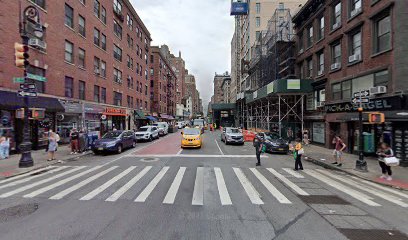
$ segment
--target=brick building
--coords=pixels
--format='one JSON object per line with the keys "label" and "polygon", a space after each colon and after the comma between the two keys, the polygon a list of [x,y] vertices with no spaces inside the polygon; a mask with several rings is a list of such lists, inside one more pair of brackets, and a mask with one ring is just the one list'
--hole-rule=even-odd
{"label": "brick building", "polygon": [[196,114],[200,114],[200,102],[199,104],[200,97],[198,89],[197,91],[195,76],[191,74],[188,74],[188,70],[185,79],[185,97],[187,100],[190,96],[191,97],[192,105],[192,111],[190,115],[190,116],[194,117],[198,115]]}
{"label": "brick building", "polygon": [[177,79],[175,72],[173,71],[170,63],[162,52],[161,47],[156,46],[152,46],[150,53],[150,90],[152,103],[151,106],[151,111],[153,114],[153,116],[159,116],[162,120],[173,119],[176,113],[176,88],[175,86]]}
{"label": "brick building", "polygon": [[[143,110],[146,114],[150,106],[148,91],[148,58],[151,39],[149,32],[128,0],[116,0],[110,1],[98,0],[78,1],[74,0],[58,1],[32,1],[21,1],[23,10],[28,5],[34,5],[39,11],[44,37],[38,38],[31,33],[35,24],[29,23],[30,41],[29,55],[30,65],[27,72],[47,78],[47,82],[34,81],[40,94],[38,98],[31,101],[30,107],[45,109],[45,118],[39,121],[31,121],[31,136],[35,149],[44,145],[44,132],[50,129],[57,130],[64,139],[73,127],[86,128],[90,131],[106,131],[113,128],[122,129],[132,129],[140,116],[134,109]],[[0,17],[2,32],[0,36],[2,58],[0,62],[0,97],[8,99],[0,104],[1,117],[7,120],[1,127],[14,134],[13,142],[20,143],[22,119],[15,119],[15,110],[21,106],[21,99],[16,97],[16,90],[20,88],[11,78],[23,76],[23,71],[14,66],[13,46],[15,42],[21,42],[18,28],[20,10],[19,5],[20,1],[11,1],[2,5],[2,13]]]}
{"label": "brick building", "polygon": [[228,72],[228,71],[226,73],[220,74],[215,73],[214,79],[213,84],[214,82],[214,103],[223,103],[224,101],[224,95],[222,87],[225,78],[227,78],[231,79],[231,78]]}
{"label": "brick building", "polygon": [[332,147],[331,141],[334,134],[340,134],[346,143],[350,152],[356,152],[358,148],[358,121],[357,104],[351,103],[355,93],[364,90],[370,90],[371,94],[369,102],[362,104],[364,111],[377,111],[385,113],[385,123],[376,125],[367,123],[367,115],[364,113],[364,152],[372,155],[377,147],[373,144],[383,141],[391,144],[399,158],[403,158],[408,155],[408,140],[407,117],[402,113],[407,113],[406,95],[408,88],[408,45],[406,44],[408,24],[408,1],[378,0],[309,0],[299,12],[293,18],[297,33],[298,54],[297,59],[297,72],[301,79],[313,79],[314,91],[308,95],[306,101],[307,119],[306,126],[310,131],[313,142],[324,144],[328,147]]}

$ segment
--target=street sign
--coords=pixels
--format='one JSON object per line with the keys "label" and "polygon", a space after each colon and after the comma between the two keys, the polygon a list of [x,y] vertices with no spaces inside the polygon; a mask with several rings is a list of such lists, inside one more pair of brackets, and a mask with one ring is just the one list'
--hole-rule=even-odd
{"label": "street sign", "polygon": [[18,91],[18,96],[23,97],[37,97],[37,92],[32,92]]}
{"label": "street sign", "polygon": [[362,90],[358,92],[355,92],[354,94],[354,98],[366,97],[370,96],[370,90]]}
{"label": "street sign", "polygon": [[36,91],[36,85],[33,83],[24,83],[20,84],[20,89],[24,91],[28,91],[33,92],[31,91]]}
{"label": "street sign", "polygon": [[353,98],[352,101],[352,103],[369,103],[369,99],[367,98]]}
{"label": "street sign", "polygon": [[29,73],[27,73],[27,78],[34,80],[45,82],[47,81],[46,77],[41,76]]}
{"label": "street sign", "polygon": [[16,83],[24,83],[25,82],[24,77],[13,77],[13,82]]}

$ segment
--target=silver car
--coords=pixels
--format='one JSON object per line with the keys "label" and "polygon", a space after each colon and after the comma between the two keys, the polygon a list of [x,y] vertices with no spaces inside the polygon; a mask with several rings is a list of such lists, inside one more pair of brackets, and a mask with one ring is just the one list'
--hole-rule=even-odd
{"label": "silver car", "polygon": [[237,128],[227,127],[225,128],[224,128],[222,133],[221,134],[221,141],[225,142],[226,145],[232,143],[239,144],[243,145],[245,142],[244,137],[240,129]]}
{"label": "silver car", "polygon": [[159,131],[157,127],[155,126],[143,126],[145,127],[140,127],[138,131],[136,132],[135,133],[136,139],[139,141],[145,140],[146,141],[152,141],[159,138]]}

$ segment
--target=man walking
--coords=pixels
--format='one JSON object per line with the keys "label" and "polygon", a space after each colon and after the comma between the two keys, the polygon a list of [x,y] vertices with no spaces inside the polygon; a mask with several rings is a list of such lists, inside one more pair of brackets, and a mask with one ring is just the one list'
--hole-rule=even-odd
{"label": "man walking", "polygon": [[70,133],[71,147],[71,154],[77,154],[79,151],[79,133],[76,128],[73,128],[71,134]]}
{"label": "man walking", "polygon": [[255,148],[257,161],[256,166],[260,166],[261,164],[260,160],[260,156],[262,152],[263,144],[263,138],[257,135],[256,135],[254,139],[254,140],[253,144]]}
{"label": "man walking", "polygon": [[341,167],[343,162],[342,157],[343,151],[346,147],[345,143],[343,141],[339,135],[336,135],[332,142],[334,145],[335,143],[335,148],[333,152],[334,160],[335,161],[331,164],[337,164],[338,167]]}

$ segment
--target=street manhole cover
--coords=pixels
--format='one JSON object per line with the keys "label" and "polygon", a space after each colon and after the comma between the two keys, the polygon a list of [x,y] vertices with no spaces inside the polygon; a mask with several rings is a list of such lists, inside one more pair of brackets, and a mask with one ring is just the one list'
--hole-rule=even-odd
{"label": "street manhole cover", "polygon": [[317,195],[305,196],[299,195],[300,199],[304,202],[308,204],[334,204],[345,205],[349,205],[350,203],[341,198],[338,197],[333,195]]}
{"label": "street manhole cover", "polygon": [[151,157],[152,158],[144,158],[140,159],[140,161],[145,162],[153,162],[161,160],[159,158],[155,158]]}
{"label": "street manhole cover", "polygon": [[402,233],[398,231],[392,230],[388,230],[368,229],[337,229],[350,240],[404,240],[408,239],[408,236],[407,236]]}
{"label": "street manhole cover", "polygon": [[32,204],[24,204],[18,205],[4,209],[0,210],[0,222],[6,222],[11,221],[15,219],[27,216],[31,214],[37,210],[39,206],[35,203],[30,203]]}

